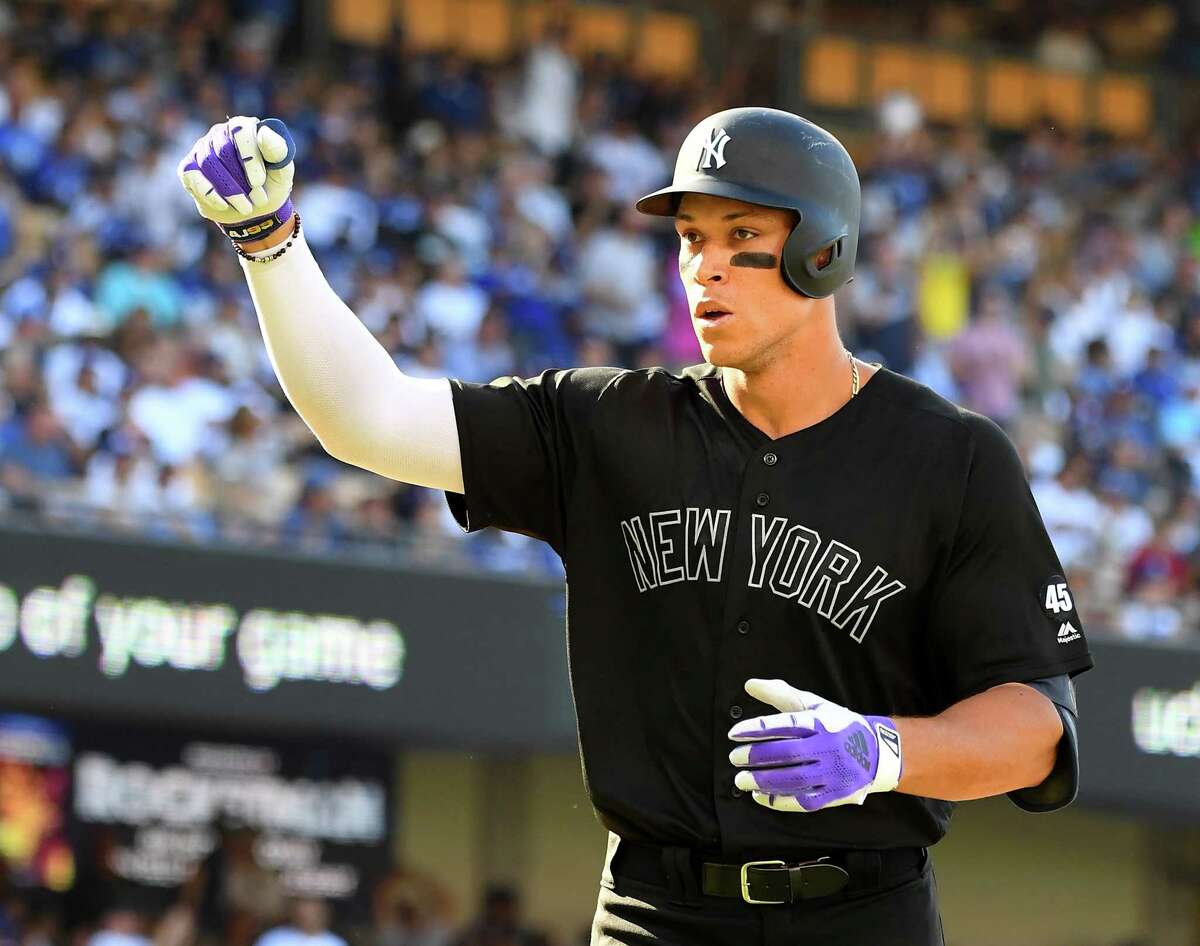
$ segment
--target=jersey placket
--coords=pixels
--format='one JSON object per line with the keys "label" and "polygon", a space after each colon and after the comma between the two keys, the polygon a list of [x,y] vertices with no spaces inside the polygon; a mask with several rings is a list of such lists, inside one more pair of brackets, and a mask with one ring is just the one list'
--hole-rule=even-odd
{"label": "jersey placket", "polygon": [[[762,673],[760,635],[779,631],[768,626],[770,619],[762,604],[755,605],[746,580],[729,581],[716,662],[713,715],[713,778],[714,806],[723,842],[735,837],[739,806],[754,804],[733,784],[736,771],[727,756],[733,745],[728,738],[728,730],[750,712],[744,686],[746,680]],[[734,520],[735,529],[731,575],[746,576],[751,574],[753,518],[755,514],[768,515],[774,501],[774,493],[784,485],[783,461],[777,447],[768,441],[749,452],[743,475]]]}

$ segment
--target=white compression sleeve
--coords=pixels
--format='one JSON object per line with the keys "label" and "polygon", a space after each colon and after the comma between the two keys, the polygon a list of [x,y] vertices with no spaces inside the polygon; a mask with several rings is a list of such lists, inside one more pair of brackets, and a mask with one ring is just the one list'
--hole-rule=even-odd
{"label": "white compression sleeve", "polygon": [[337,459],[399,481],[461,493],[464,489],[455,415],[448,379],[416,379],[403,374],[383,347],[329,285],[301,234],[280,258],[264,264],[241,259],[272,364],[290,402],[327,451]]}

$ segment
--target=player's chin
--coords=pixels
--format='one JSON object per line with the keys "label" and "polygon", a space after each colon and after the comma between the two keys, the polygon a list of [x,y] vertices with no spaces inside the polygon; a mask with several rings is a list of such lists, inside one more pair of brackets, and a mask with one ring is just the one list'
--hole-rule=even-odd
{"label": "player's chin", "polygon": [[726,337],[717,337],[715,333],[697,332],[700,349],[705,361],[716,367],[740,368],[745,359],[744,346],[736,343],[734,339]]}

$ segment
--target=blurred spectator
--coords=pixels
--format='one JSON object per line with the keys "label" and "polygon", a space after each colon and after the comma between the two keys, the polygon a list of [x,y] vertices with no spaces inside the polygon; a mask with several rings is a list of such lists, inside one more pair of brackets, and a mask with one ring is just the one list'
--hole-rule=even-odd
{"label": "blurred spectator", "polygon": [[1021,383],[1028,369],[1027,347],[1021,334],[1013,324],[1014,317],[1004,290],[993,288],[983,293],[975,320],[955,338],[949,353],[950,363],[964,406],[990,417],[1003,425],[1008,425],[1014,420],[1021,407],[1019,398]]}
{"label": "blurred spectator", "polygon": [[1032,490],[1048,532],[1064,568],[1070,573],[1077,569],[1086,569],[1094,559],[1103,520],[1101,503],[1087,486],[1091,467],[1083,454],[1075,454],[1066,460],[1061,469],[1053,478],[1032,483]]}
{"label": "blurred spectator", "polygon": [[523,927],[519,896],[515,890],[506,886],[491,886],[485,892],[480,914],[456,939],[455,946],[533,946],[537,941],[538,933]]}
{"label": "blurred spectator", "polygon": [[248,313],[244,301],[231,295],[219,301],[215,316],[211,322],[199,324],[195,330],[194,341],[219,361],[226,375],[234,383],[247,381],[254,377],[261,367],[261,345],[256,343],[257,324],[253,312]]}
{"label": "blurred spectator", "polygon": [[97,305],[111,324],[119,323],[134,309],[143,308],[148,312],[155,328],[171,328],[178,324],[182,314],[182,297],[178,284],[168,269],[165,254],[161,250],[148,248],[139,249],[129,260],[114,260],[100,273],[95,290]]}
{"label": "blurred spectator", "polygon": [[414,301],[416,315],[443,340],[455,344],[467,342],[475,335],[488,309],[488,298],[485,292],[468,281],[465,266],[460,258],[452,256],[440,266],[437,276],[419,291]]}
{"label": "blurred spectator", "polygon": [[880,237],[844,294],[857,354],[869,360],[878,360],[894,371],[906,373],[912,368],[917,299],[914,268],[904,262],[894,240]]}
{"label": "blurred spectator", "polygon": [[1091,39],[1088,19],[1083,14],[1052,23],[1044,30],[1035,47],[1035,55],[1040,62],[1049,68],[1062,71],[1089,72],[1096,70],[1102,64],[1100,53]]}
{"label": "blurred spectator", "polygon": [[156,457],[164,463],[179,464],[193,460],[207,444],[215,426],[227,422],[237,409],[236,399],[221,377],[221,366],[211,354],[185,351],[177,343],[161,340],[139,360],[138,366],[143,382],[128,400],[129,417],[148,438]]}
{"label": "blurred spectator", "polygon": [[1105,403],[1116,388],[1116,378],[1108,345],[1104,338],[1094,338],[1086,345],[1083,363],[1080,368],[1074,387],[1080,396],[1088,398],[1097,405]]}
{"label": "blurred spectator", "polygon": [[145,915],[138,909],[128,906],[121,906],[113,909],[103,919],[100,929],[86,940],[86,946],[153,946],[152,940],[148,935],[150,924]]}
{"label": "blurred spectator", "polygon": [[229,526],[236,527],[243,524],[259,529],[279,520],[294,497],[295,479],[286,466],[287,446],[282,427],[268,423],[247,406],[241,405],[225,424],[219,440],[214,443],[211,488],[215,513]]}
{"label": "blurred spectator", "polygon": [[446,367],[451,376],[477,382],[486,382],[504,376],[512,375],[516,369],[516,354],[510,342],[508,324],[501,311],[493,307],[484,317],[473,339],[452,348],[448,353]]}
{"label": "blurred spectator", "polygon": [[555,158],[568,149],[574,135],[578,94],[578,66],[565,50],[566,23],[555,21],[548,24],[541,38],[528,51],[522,68],[520,97],[515,109],[515,130],[545,155]]}
{"label": "blurred spectator", "polygon": [[445,889],[430,877],[404,868],[396,868],[378,882],[373,893],[373,910],[375,939],[370,946],[448,946],[452,937],[450,899]]}
{"label": "blurred spectator", "polygon": [[281,540],[290,547],[316,552],[327,552],[342,547],[348,539],[348,530],[336,505],[333,493],[325,477],[309,479],[304,485],[298,501],[281,525]]}
{"label": "blurred spectator", "polygon": [[24,417],[13,417],[0,431],[0,486],[17,500],[33,505],[39,501],[44,487],[68,477],[73,473],[72,446],[54,412],[45,401],[38,401],[30,405]]}
{"label": "blurred spectator", "polygon": [[582,320],[587,331],[613,342],[618,359],[629,362],[634,359],[639,348],[654,341],[663,330],[666,319],[666,309],[661,292],[661,275],[656,247],[646,233],[645,217],[631,208],[613,209],[611,223],[588,236],[580,248],[580,279],[583,296]]}
{"label": "blurred spectator", "polygon": [[82,500],[94,512],[111,524],[133,527],[145,518],[161,514],[166,504],[161,490],[161,467],[152,457],[149,442],[133,427],[113,432],[108,439],[106,448],[95,452],[87,463]]}
{"label": "blurred spectator", "polygon": [[330,930],[330,913],[328,905],[321,899],[306,897],[301,897],[293,900],[290,909],[290,921],[287,925],[275,928],[262,935],[256,942],[255,946],[347,946],[346,941]]}
{"label": "blurred spectator", "polygon": [[477,130],[482,129],[487,119],[487,101],[482,81],[474,68],[460,54],[449,52],[428,63],[428,73],[418,92],[420,105],[426,114],[457,128]]}
{"label": "blurred spectator", "polygon": [[[189,900],[196,904],[197,922],[202,942],[214,946],[250,946],[265,928],[281,919],[284,912],[284,895],[281,882],[276,874],[260,865],[255,856],[256,834],[246,828],[226,828],[221,831],[219,843],[202,863],[187,887]],[[313,919],[310,911],[304,915],[309,920]]]}
{"label": "blurred spectator", "polygon": [[1150,541],[1136,551],[1129,562],[1124,589],[1131,596],[1159,598],[1170,601],[1184,590],[1188,575],[1188,565],[1185,557],[1174,548],[1172,540],[1172,524],[1168,519],[1157,523]]}
{"label": "blurred spectator", "polygon": [[649,192],[665,185],[669,178],[669,167],[661,151],[639,132],[630,118],[622,115],[616,118],[611,127],[592,136],[584,148],[586,159],[604,174],[606,181],[606,196],[612,203],[624,207]]}

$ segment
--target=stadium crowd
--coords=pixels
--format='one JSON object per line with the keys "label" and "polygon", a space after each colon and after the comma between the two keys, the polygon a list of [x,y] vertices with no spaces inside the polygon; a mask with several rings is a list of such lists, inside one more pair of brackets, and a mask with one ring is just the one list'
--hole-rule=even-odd
{"label": "stadium crowd", "polygon": [[[246,828],[223,832],[211,853],[197,864],[193,877],[175,888],[136,884],[115,874],[112,844],[95,846],[95,863],[85,863],[68,892],[58,893],[24,887],[0,865],[0,946],[349,946],[549,946],[549,937],[525,921],[518,891],[504,884],[486,887],[477,908],[464,918],[446,887],[424,872],[398,866],[380,875],[364,879],[363,889],[348,899],[330,900],[309,891],[287,889],[280,874],[261,865],[253,852],[258,837]],[[581,930],[580,942],[587,942],[587,930]]]}
{"label": "stadium crowd", "polygon": [[[0,859],[0,946],[586,946],[590,941],[590,917],[581,917],[578,931],[564,937],[553,936],[526,920],[519,891],[502,883],[486,887],[475,909],[464,919],[447,887],[425,872],[400,865],[372,880],[362,895],[341,903],[282,888],[278,875],[258,864],[252,854],[253,836],[247,831],[224,832],[222,842],[199,864],[193,878],[178,889],[139,887],[115,877],[109,859],[101,858],[81,872],[70,892],[58,895],[24,889],[10,882]],[[1093,942],[1090,946],[1150,946],[1150,941],[1138,938]],[[948,946],[971,946],[951,937]]]}
{"label": "stadium crowd", "polygon": [[[0,3],[0,506],[12,516],[200,541],[226,540],[326,552],[365,548],[502,570],[560,573],[561,565],[544,545],[512,535],[461,536],[439,495],[362,474],[330,460],[286,403],[264,350],[237,259],[215,229],[201,220],[176,180],[176,164],[197,135],[228,114],[283,116],[299,143],[298,203],[307,237],[331,282],[407,373],[481,380],[570,365],[680,366],[700,360],[673,257],[674,231],[631,210],[633,199],[669,178],[674,150],[696,117],[742,99],[736,75],[711,88],[640,79],[610,57],[572,57],[558,25],[509,61],[484,67],[452,53],[416,56],[396,41],[376,50],[333,45],[323,61],[302,57],[291,3],[255,3],[252,22],[224,3],[200,0],[183,17],[167,5],[121,3]],[[914,102],[898,96],[883,103],[872,133],[848,136],[865,188],[858,276],[838,298],[844,339],[859,356],[907,374],[1005,426],[1023,454],[1034,492],[1089,627],[1141,638],[1187,639],[1200,613],[1200,150],[1170,150],[1157,140],[1123,143],[1085,139],[1044,124],[1023,136],[996,140],[975,129],[927,128]]]}

